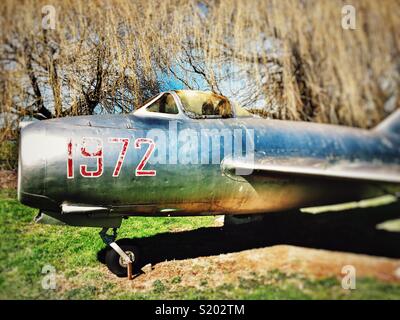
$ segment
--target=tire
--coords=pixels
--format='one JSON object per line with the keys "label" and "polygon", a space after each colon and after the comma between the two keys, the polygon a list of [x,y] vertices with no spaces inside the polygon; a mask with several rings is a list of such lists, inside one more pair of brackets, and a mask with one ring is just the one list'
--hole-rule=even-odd
{"label": "tire", "polygon": [[[111,248],[106,251],[105,262],[109,270],[114,274],[119,277],[127,277],[127,265],[124,265],[122,259],[116,251]],[[133,245],[135,244],[119,243],[117,240],[117,244],[121,247],[121,249],[125,252],[132,257],[132,253],[134,257],[132,268],[134,275],[140,271],[140,254],[137,246]]]}

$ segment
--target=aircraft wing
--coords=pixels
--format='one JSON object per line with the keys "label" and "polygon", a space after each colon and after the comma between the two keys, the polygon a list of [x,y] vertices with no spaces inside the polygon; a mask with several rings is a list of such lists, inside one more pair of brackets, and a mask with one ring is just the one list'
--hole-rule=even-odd
{"label": "aircraft wing", "polygon": [[298,176],[315,177],[335,179],[360,180],[393,183],[400,183],[400,164],[389,164],[378,160],[369,162],[356,160],[352,161],[348,160],[331,160],[316,158],[310,158],[288,157],[284,158],[256,156],[253,158],[238,158],[240,159],[230,158],[224,159],[221,165],[224,172],[230,175],[245,176],[279,176]]}

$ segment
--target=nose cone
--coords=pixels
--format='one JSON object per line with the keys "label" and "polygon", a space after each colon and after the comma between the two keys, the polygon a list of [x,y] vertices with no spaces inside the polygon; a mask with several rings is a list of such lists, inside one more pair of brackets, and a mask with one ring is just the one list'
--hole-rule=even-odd
{"label": "nose cone", "polygon": [[45,146],[45,135],[46,137],[45,127],[42,123],[38,122],[36,123],[32,123],[21,129],[19,149],[18,180],[18,197],[19,201],[25,204],[33,206],[36,198],[44,194],[44,183],[46,164],[45,154],[43,150]]}

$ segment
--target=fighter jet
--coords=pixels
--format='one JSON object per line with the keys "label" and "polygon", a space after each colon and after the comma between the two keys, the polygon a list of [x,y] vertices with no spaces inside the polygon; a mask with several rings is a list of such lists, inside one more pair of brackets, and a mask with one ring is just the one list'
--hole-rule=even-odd
{"label": "fighter jet", "polygon": [[75,226],[102,227],[100,235],[108,247],[105,260],[110,271],[119,276],[124,276],[138,265],[139,248],[135,244],[116,241],[117,231],[123,219],[136,216],[173,216],[232,215],[236,217],[245,217],[298,208],[364,199],[385,194],[397,194],[400,190],[400,109],[395,112],[376,127],[370,130],[333,125],[305,122],[264,119],[256,116],[223,96],[207,91],[178,90],[159,93],[131,114],[82,116],[52,119],[28,124],[21,129],[18,174],[18,198],[23,204],[39,209],[38,222],[50,221]]}

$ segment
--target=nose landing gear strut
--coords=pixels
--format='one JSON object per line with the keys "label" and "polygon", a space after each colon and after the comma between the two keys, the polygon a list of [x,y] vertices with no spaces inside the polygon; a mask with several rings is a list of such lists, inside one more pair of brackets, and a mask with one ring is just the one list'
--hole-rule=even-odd
{"label": "nose landing gear strut", "polygon": [[139,250],[135,245],[131,243],[130,239],[122,239],[116,241],[117,233],[117,228],[113,228],[113,234],[107,234],[108,228],[103,228],[99,234],[104,243],[109,247],[106,253],[105,258],[105,262],[109,270],[113,273],[119,277],[127,276],[129,280],[133,279],[133,272],[136,272],[138,269]]}

